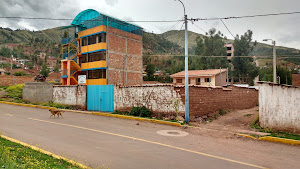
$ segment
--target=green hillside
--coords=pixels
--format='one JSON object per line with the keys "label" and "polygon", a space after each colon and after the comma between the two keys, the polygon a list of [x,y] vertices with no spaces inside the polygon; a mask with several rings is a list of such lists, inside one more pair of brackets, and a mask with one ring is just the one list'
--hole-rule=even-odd
{"label": "green hillside", "polygon": [[[144,53],[149,54],[184,54],[184,30],[172,30],[161,34],[157,34],[144,32],[143,35],[143,43]],[[0,44],[9,43],[18,43],[23,45],[42,41],[51,43],[56,44],[60,44],[60,38],[61,32],[60,27],[39,31],[19,30],[12,30],[8,28],[0,28]],[[251,55],[260,56],[272,56],[272,46],[266,44],[258,43]],[[277,47],[277,55],[280,56],[300,55],[300,50],[291,48],[283,47]],[[196,36],[204,37],[204,35],[189,31],[189,50],[190,54],[194,54],[194,48],[196,44]],[[233,43],[233,40],[227,39],[224,43]],[[69,33],[72,34],[73,29],[69,29]]]}

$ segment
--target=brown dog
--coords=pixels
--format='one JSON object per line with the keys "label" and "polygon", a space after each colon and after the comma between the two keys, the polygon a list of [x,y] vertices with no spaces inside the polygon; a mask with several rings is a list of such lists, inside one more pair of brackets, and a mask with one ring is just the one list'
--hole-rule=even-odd
{"label": "brown dog", "polygon": [[55,109],[49,109],[49,110],[51,113],[50,119],[53,115],[54,116],[54,119],[56,114],[58,119],[60,115],[63,119],[62,112],[63,114],[63,111]]}

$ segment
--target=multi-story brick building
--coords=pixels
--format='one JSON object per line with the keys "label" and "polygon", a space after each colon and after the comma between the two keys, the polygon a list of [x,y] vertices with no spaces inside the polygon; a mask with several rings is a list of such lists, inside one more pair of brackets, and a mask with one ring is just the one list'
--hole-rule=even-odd
{"label": "multi-story brick building", "polygon": [[[62,28],[62,59],[61,63],[62,73],[62,77],[61,75],[63,85],[74,85],[78,84],[78,76],[85,77],[87,85],[95,85],[118,84],[126,86],[129,85],[139,85],[143,83],[142,75],[143,71],[142,66],[142,28],[136,25],[131,24],[98,12],[92,9],[88,9],[78,14],[69,27]],[[74,35],[70,36],[65,30],[73,27],[75,31]]]}

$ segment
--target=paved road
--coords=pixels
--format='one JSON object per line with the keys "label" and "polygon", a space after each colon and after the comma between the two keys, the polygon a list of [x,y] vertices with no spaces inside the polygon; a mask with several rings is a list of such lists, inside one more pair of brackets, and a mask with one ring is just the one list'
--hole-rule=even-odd
{"label": "paved road", "polygon": [[[299,168],[300,164],[300,147],[265,142],[261,142],[243,139],[217,137],[213,134],[207,134],[207,131],[202,133],[201,129],[182,129],[182,128],[136,121],[91,115],[82,114],[67,112],[63,113],[64,119],[49,119],[50,114],[49,110],[1,104],[0,105],[0,129],[4,135],[11,137],[16,139],[39,147],[56,154],[65,156],[74,160],[78,160],[93,167],[105,166],[111,169],[120,168],[124,168],[163,169],[168,168],[172,169],[181,168],[192,169],[197,168],[214,169],[227,168],[225,169],[238,168]],[[164,136],[156,133],[161,130],[178,130],[190,133],[186,136]]]}

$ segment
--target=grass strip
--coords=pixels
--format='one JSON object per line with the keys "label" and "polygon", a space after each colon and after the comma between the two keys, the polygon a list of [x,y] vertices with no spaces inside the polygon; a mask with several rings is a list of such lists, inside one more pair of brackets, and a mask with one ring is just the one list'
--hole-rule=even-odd
{"label": "grass strip", "polygon": [[1,137],[0,138],[0,168],[11,169],[19,168],[24,169],[49,169],[55,168],[58,169],[63,169],[67,168],[74,169],[79,169],[80,167],[74,165],[62,159],[57,159],[51,156],[42,153],[17,143],[12,142]]}

